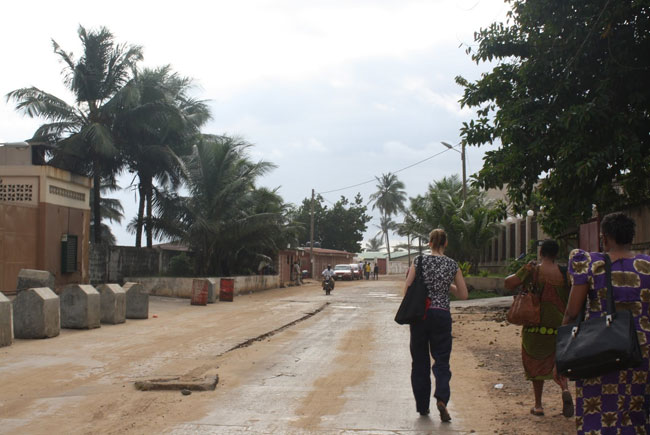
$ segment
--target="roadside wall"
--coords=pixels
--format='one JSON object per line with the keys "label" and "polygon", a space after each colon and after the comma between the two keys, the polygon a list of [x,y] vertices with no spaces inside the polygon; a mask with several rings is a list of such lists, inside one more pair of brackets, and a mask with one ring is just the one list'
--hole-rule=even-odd
{"label": "roadside wall", "polygon": [[467,286],[477,290],[495,291],[499,294],[505,294],[506,292],[504,285],[504,278],[482,277],[464,277]]}
{"label": "roadside wall", "polygon": [[[193,278],[167,277],[134,277],[124,277],[125,282],[136,282],[141,283],[145,292],[151,295],[184,298],[190,298],[191,296]],[[277,275],[252,275],[250,276],[228,277],[234,280],[234,294],[238,295],[280,287],[280,277]],[[209,277],[215,279],[220,285],[220,277]]]}
{"label": "roadside wall", "polygon": [[90,282],[94,285],[109,282],[123,284],[125,276],[148,276],[153,273],[162,274],[167,270],[170,259],[181,252],[174,250],[164,250],[153,248],[141,248],[121,246],[97,245],[92,244],[90,251]]}

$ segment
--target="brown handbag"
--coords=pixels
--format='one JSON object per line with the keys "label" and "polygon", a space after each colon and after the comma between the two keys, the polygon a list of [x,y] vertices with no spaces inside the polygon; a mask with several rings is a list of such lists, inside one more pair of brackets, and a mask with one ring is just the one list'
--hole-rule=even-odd
{"label": "brown handbag", "polygon": [[537,266],[533,274],[533,278],[518,294],[514,296],[514,300],[506,315],[507,321],[512,324],[524,326],[538,326],[541,321],[541,295],[537,295],[535,292],[538,276],[539,266]]}

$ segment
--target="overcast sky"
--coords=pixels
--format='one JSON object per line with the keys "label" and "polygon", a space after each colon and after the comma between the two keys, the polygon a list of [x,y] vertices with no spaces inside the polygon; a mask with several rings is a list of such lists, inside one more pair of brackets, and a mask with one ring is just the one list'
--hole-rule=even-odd
{"label": "overcast sky", "polygon": [[[18,115],[4,97],[11,90],[32,85],[72,102],[73,98],[62,85],[62,65],[53,51],[50,39],[55,39],[64,50],[79,55],[82,49],[76,32],[80,24],[88,29],[106,25],[120,41],[144,47],[144,66],[153,67],[169,64],[179,73],[196,79],[196,96],[209,100],[214,119],[202,130],[206,133],[238,135],[254,144],[253,157],[273,162],[279,167],[259,182],[264,186],[278,188],[285,201],[298,204],[312,192],[327,192],[368,181],[383,173],[394,172],[447,149],[440,142],[458,143],[461,124],[472,116],[458,104],[462,90],[453,82],[456,75],[477,79],[489,66],[474,64],[464,50],[473,43],[473,33],[495,21],[503,21],[508,7],[502,0],[351,0],[217,1],[99,2],[62,0],[58,1],[2,2],[0,12],[0,143],[28,140],[42,121]],[[445,176],[461,173],[461,160],[458,152],[448,151],[398,174],[411,198],[426,191],[428,184]],[[133,245],[135,237],[126,231],[126,223],[135,215],[137,202],[132,190],[117,195],[126,210],[123,227],[113,226],[119,245]],[[375,188],[375,182],[322,195],[333,203],[342,195],[351,198],[359,191],[366,201]],[[480,170],[485,148],[468,148],[468,175]],[[371,210],[373,217],[365,237],[366,241],[377,233],[378,212]],[[126,175],[120,177],[120,185],[127,188],[132,179]]]}

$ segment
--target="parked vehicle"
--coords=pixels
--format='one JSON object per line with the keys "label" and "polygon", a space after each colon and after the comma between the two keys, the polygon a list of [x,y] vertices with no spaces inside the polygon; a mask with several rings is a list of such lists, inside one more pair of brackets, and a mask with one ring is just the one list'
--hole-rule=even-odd
{"label": "parked vehicle", "polygon": [[334,287],[334,281],[329,276],[325,276],[322,282],[322,287],[326,294],[326,295],[330,295],[330,294]]}
{"label": "parked vehicle", "polygon": [[334,276],[335,280],[352,280],[354,276],[352,268],[350,264],[337,264],[334,269]]}
{"label": "parked vehicle", "polygon": [[358,264],[350,264],[353,274],[353,279],[357,279],[358,280],[363,278],[363,273],[360,269]]}

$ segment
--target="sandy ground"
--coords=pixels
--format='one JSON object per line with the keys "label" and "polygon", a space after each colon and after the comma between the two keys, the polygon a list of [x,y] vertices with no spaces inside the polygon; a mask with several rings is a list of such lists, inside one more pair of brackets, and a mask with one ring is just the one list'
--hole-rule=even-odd
{"label": "sandy ground", "polygon": [[[441,425],[434,414],[428,419],[415,415],[408,379],[408,330],[391,322],[399,300],[400,281],[383,280],[378,283],[338,283],[332,298],[326,300],[315,284],[296,288],[279,289],[240,297],[232,304],[221,303],[206,307],[191,307],[186,300],[153,298],[151,313],[158,317],[87,331],[62,330],[61,336],[48,340],[17,340],[12,346],[0,349],[0,433],[31,434],[80,433],[88,434],[211,433],[432,433],[566,434],[575,431],[573,419],[561,417],[560,388],[549,381],[544,398],[546,417],[535,417],[528,413],[533,403],[532,386],[524,378],[520,360],[519,328],[504,322],[505,308],[472,306],[453,308],[455,342],[452,354],[452,425]],[[220,381],[215,391],[182,395],[179,391],[139,392],[132,386],[136,380],[176,377],[187,379],[208,378],[218,374]],[[266,337],[262,335],[299,319],[303,319]]]}

